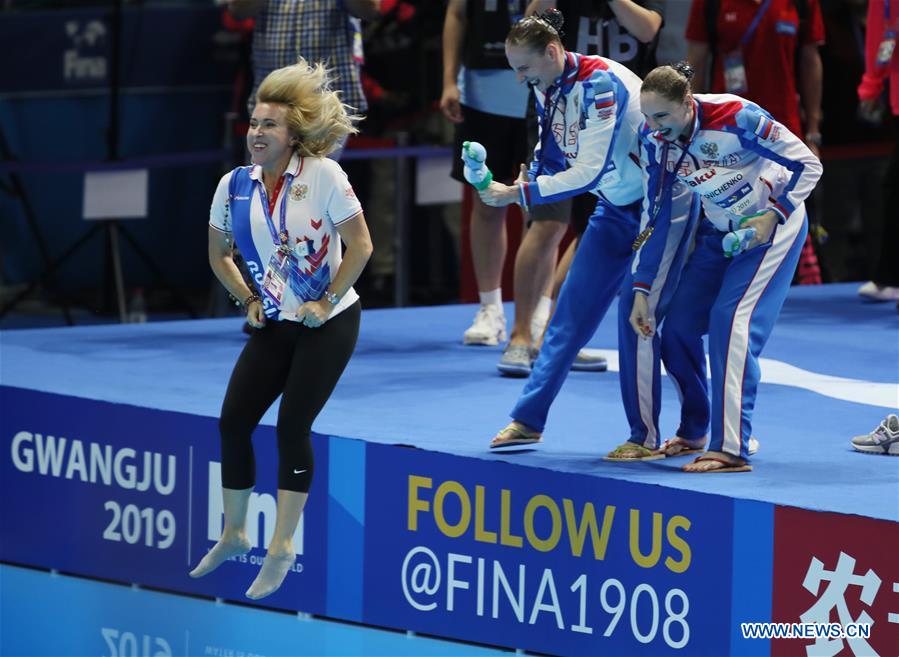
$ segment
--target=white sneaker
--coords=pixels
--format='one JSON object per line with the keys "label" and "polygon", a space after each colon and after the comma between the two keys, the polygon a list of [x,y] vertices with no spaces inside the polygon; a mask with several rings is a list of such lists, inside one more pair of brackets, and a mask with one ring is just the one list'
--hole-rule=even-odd
{"label": "white sneaker", "polygon": [[539,343],[549,319],[548,315],[539,314],[535,312],[532,316],[530,324],[531,342],[532,347]]}
{"label": "white sneaker", "polygon": [[478,310],[472,324],[465,332],[463,336],[463,345],[478,345],[495,346],[506,340],[506,321],[502,307],[494,304],[482,304]]}
{"label": "white sneaker", "polygon": [[899,301],[899,287],[881,286],[877,285],[874,281],[868,281],[858,288],[857,292],[859,296],[871,301],[885,302],[886,301]]}
{"label": "white sneaker", "polygon": [[899,455],[899,416],[890,413],[871,433],[854,437],[851,442],[854,449],[861,452],[876,454]]}
{"label": "white sneaker", "polygon": [[608,363],[606,358],[600,354],[598,349],[584,348],[578,352],[575,360],[572,364],[571,371],[599,372],[605,372],[608,368]]}

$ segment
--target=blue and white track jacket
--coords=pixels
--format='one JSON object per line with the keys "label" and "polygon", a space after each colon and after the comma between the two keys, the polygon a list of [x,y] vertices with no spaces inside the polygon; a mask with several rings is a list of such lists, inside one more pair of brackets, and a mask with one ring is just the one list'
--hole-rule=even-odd
{"label": "blue and white track jacket", "polygon": [[559,79],[544,93],[536,93],[539,125],[538,141],[528,174],[529,182],[519,184],[521,207],[554,202],[586,192],[601,193],[612,205],[623,206],[637,202],[643,193],[638,153],[638,134],[642,121],[639,105],[640,79],[622,64],[597,56],[585,56],[566,51],[565,69]]}
{"label": "blue and white track jacket", "polygon": [[[654,212],[664,172],[666,181],[677,164],[676,181],[686,186],[700,198],[706,218],[720,231],[728,232],[737,229],[742,218],[768,210],[775,210],[783,224],[812,192],[822,172],[822,164],[802,141],[754,103],[730,94],[696,94],[694,98],[694,121],[691,136],[687,142],[668,142],[644,123],[640,130],[640,155],[643,168],[644,197],[641,230],[652,223],[654,231],[641,248],[634,264],[634,290],[646,292],[651,287],[666,240],[665,235],[671,220],[671,194],[662,199],[654,222],[651,216]],[[661,164],[666,157],[665,170]]]}

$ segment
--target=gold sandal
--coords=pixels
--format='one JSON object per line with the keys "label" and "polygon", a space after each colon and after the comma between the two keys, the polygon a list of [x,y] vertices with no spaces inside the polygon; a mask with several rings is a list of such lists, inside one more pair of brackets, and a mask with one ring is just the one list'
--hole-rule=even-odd
{"label": "gold sandal", "polygon": [[665,456],[647,448],[630,442],[625,442],[614,449],[607,455],[603,457],[603,460],[618,462],[629,462],[659,460],[665,458]]}
{"label": "gold sandal", "polygon": [[519,428],[512,423],[503,428],[493,439],[490,446],[491,450],[508,448],[509,447],[519,447],[537,444],[542,442],[542,434],[537,432],[529,432]]}

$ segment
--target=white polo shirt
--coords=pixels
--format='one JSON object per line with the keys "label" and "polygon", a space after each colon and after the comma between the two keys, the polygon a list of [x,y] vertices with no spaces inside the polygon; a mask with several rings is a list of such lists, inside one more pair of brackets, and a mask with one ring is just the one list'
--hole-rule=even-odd
{"label": "white polo shirt", "polygon": [[[336,162],[326,158],[302,157],[294,154],[285,173],[294,175],[290,186],[283,185],[275,202],[272,217],[276,231],[279,227],[282,198],[287,194],[286,226],[291,246],[298,240],[311,240],[314,247],[309,255],[299,258],[301,277],[316,275],[322,267],[328,267],[331,281],[335,277],[342,260],[341,240],[336,227],[360,214],[362,208],[345,173]],[[251,234],[263,267],[269,262],[276,249],[263,209],[262,184],[262,168],[254,165],[250,173],[251,179],[259,182],[253,186],[250,214]],[[232,234],[231,214],[229,204],[229,186],[233,171],[221,178],[214,195],[210,212],[210,226],[224,233]],[[298,322],[296,313],[301,303],[288,284],[285,288],[278,319]],[[357,292],[351,287],[344,295],[328,318],[334,317],[358,300]]]}

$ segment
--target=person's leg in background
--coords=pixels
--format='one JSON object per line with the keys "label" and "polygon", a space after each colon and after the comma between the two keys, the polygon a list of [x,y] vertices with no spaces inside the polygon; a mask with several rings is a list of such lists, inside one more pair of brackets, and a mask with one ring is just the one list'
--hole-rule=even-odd
{"label": "person's leg in background", "polygon": [[480,307],[472,324],[465,332],[463,338],[464,344],[483,345],[494,346],[507,339],[506,321],[502,303],[501,277],[507,249],[507,241],[505,225],[506,208],[498,208],[486,206],[475,193],[472,204],[470,238],[472,258],[479,294]]}
{"label": "person's leg in background", "polygon": [[880,251],[873,280],[866,283],[857,291],[864,298],[875,301],[899,301],[899,256],[896,249],[899,244],[899,197],[899,116],[893,116],[895,143],[893,152],[884,181],[883,192],[884,196],[882,229],[880,243]]}
{"label": "person's leg in background", "polygon": [[[551,283],[547,288],[545,296],[541,298],[531,323],[532,350],[537,353],[542,345],[545,328],[554,311],[562,285],[569,272],[576,250],[590,218],[596,209],[597,197],[594,193],[584,193],[572,198],[569,224],[573,237],[558,260]],[[602,372],[608,369],[607,359],[594,349],[583,348],[578,353],[571,367],[572,371],[581,371]]]}
{"label": "person's leg in background", "polygon": [[514,276],[515,320],[508,344],[497,366],[500,373],[507,376],[527,377],[531,369],[532,344],[539,336],[532,336],[532,326],[537,306],[550,284],[557,258],[558,246],[567,228],[567,221],[571,211],[571,201],[567,199],[561,202],[534,207],[528,214],[529,225],[516,255]]}
{"label": "person's leg in background", "polygon": [[[367,284],[365,299],[368,307],[374,304],[383,305],[393,298],[393,282],[395,274],[396,256],[394,249],[394,236],[396,216],[396,174],[397,160],[392,159],[376,159],[361,163],[365,168],[364,174],[367,178],[368,193],[364,203],[366,214],[366,222],[369,228],[374,250],[364,273]],[[404,244],[401,248],[410,248]],[[351,180],[357,179],[351,176]]]}
{"label": "person's leg in background", "polygon": [[[470,222],[470,238],[472,259],[479,295],[480,306],[472,324],[463,335],[463,344],[493,346],[507,339],[506,320],[502,304],[501,280],[507,251],[506,221],[506,208],[496,208],[485,205],[476,194],[472,194],[473,201]],[[524,119],[518,119],[481,112],[469,107],[463,107],[465,121],[455,129],[452,178],[464,183],[463,165],[459,156],[464,141],[478,141],[487,150],[487,164],[496,180],[505,184],[512,184],[525,157],[526,139]]]}

